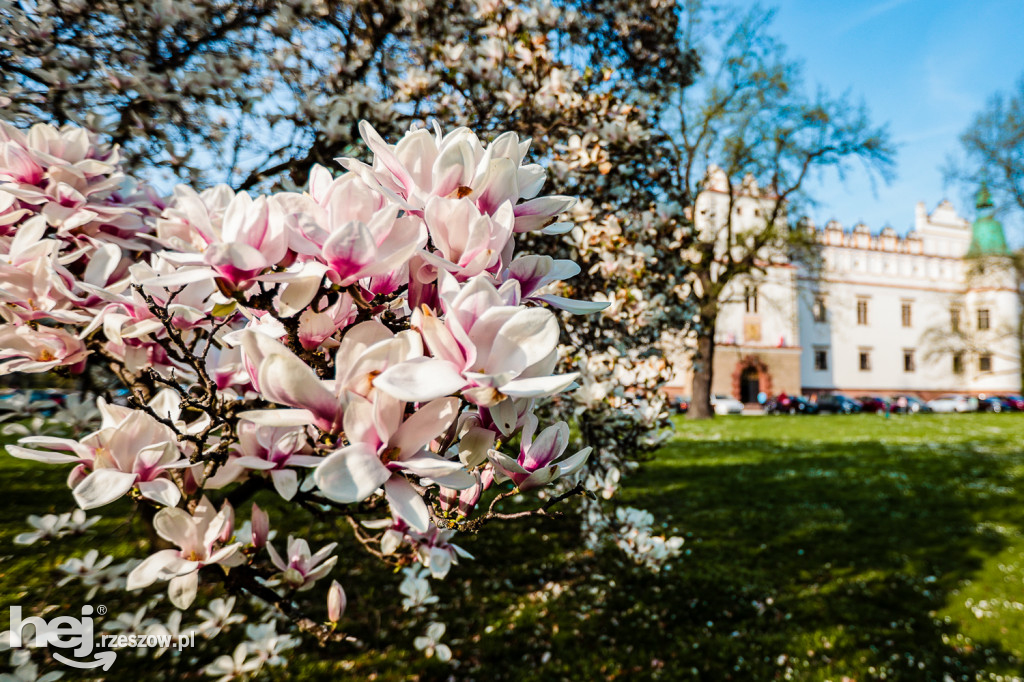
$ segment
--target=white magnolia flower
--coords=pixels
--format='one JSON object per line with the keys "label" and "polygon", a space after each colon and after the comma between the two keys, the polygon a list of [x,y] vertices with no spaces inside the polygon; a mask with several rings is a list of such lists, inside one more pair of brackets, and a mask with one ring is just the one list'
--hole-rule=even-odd
{"label": "white magnolia flower", "polygon": [[405,597],[402,601],[403,609],[407,611],[412,610],[422,610],[425,606],[439,602],[439,597],[433,595],[427,578],[430,574],[429,569],[418,569],[414,567],[403,569],[405,577],[399,586],[399,590]]}
{"label": "white magnolia flower", "polygon": [[114,557],[109,555],[105,556],[101,559],[98,550],[92,548],[81,558],[73,557],[58,565],[57,569],[64,573],[65,577],[58,582],[58,586],[63,586],[76,578],[81,579],[83,583],[88,586],[97,585],[103,578],[103,572],[111,563]]}
{"label": "white magnolia flower", "polygon": [[436,656],[439,661],[444,662],[448,662],[451,658],[451,649],[440,641],[446,631],[446,627],[443,623],[433,622],[428,626],[425,636],[419,636],[414,639],[414,647],[418,650],[423,651],[426,657],[431,657]]}
{"label": "white magnolia flower", "polygon": [[215,637],[223,630],[234,624],[245,622],[245,615],[231,613],[235,604],[235,597],[231,597],[226,600],[220,598],[212,600],[206,609],[200,609],[197,615],[205,619],[198,627],[198,632],[208,639]]}
{"label": "white magnolia flower", "polygon": [[233,680],[240,679],[259,669],[261,662],[260,658],[256,656],[249,657],[248,643],[241,643],[236,647],[232,656],[223,655],[219,657],[212,663],[206,666],[203,670],[208,676],[219,676],[216,682],[229,682]]}

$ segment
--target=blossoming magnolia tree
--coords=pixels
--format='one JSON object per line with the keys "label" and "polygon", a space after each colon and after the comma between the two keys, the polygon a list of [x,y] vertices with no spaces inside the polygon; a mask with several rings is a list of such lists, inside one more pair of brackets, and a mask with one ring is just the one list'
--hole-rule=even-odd
{"label": "blossoming magnolia tree", "polygon": [[698,61],[682,41],[693,4],[667,0],[538,0],[524,3],[495,0],[266,0],[257,4],[213,0],[93,1],[19,4],[0,18],[0,118],[24,127],[34,122],[75,123],[118,143],[126,169],[139,177],[185,177],[197,188],[223,181],[245,191],[306,188],[317,164],[331,165],[334,157],[362,153],[355,121],[366,117],[390,141],[415,124],[435,118],[446,127],[493,131],[513,130],[532,139],[533,156],[544,160],[554,192],[580,197],[567,216],[575,227],[559,236],[520,232],[520,246],[533,253],[576,262],[583,271],[563,285],[552,281],[559,295],[611,303],[600,315],[561,316],[561,371],[579,371],[580,389],[544,408],[549,419],[573,421],[574,447],[594,446],[587,468],[591,487],[610,497],[631,461],[653,451],[668,417],[659,387],[672,373],[663,359],[665,330],[687,330],[693,317],[688,282],[689,260],[675,256],[688,246],[690,223],[677,190],[679,163],[662,123],[674,119],[673,93],[694,80]]}
{"label": "blossoming magnolia tree", "polygon": [[[316,166],[304,191],[253,196],[221,186],[199,192],[180,185],[166,201],[121,172],[118,153],[82,129],[38,124],[25,133],[3,123],[0,132],[0,372],[82,372],[88,363],[101,363],[127,388],[127,406],[99,398],[100,428],[77,439],[32,434],[7,448],[13,456],[67,467],[70,492],[82,510],[98,509],[127,496],[146,510],[162,545],[128,572],[128,591],[159,584],[178,608],[188,609],[203,583],[263,599],[322,642],[344,637],[334,626],[310,619],[292,600],[293,593],[321,587],[335,624],[345,609],[344,581],[323,585],[337,559],[334,542],[315,549],[298,536],[274,543],[268,514],[240,506],[255,491],[271,488],[296,513],[337,514],[369,553],[392,563],[420,563],[436,576],[444,575],[460,551],[448,541],[453,531],[478,529],[493,519],[540,514],[584,487],[574,481],[591,449],[570,452],[566,423],[542,425],[533,411],[538,400],[573,388],[578,374],[557,374],[559,326],[550,306],[585,315],[606,305],[549,295],[549,285],[579,272],[572,261],[516,253],[516,238],[524,233],[557,234],[568,228],[555,220],[575,203],[567,196],[541,196],[545,170],[525,161],[531,143],[508,132],[485,144],[470,130],[413,129],[392,146],[364,121],[359,130],[374,155],[371,164],[341,158],[342,175]],[[568,482],[532,511],[501,513],[498,500],[564,480]],[[479,508],[484,490],[511,480],[486,508]]]}

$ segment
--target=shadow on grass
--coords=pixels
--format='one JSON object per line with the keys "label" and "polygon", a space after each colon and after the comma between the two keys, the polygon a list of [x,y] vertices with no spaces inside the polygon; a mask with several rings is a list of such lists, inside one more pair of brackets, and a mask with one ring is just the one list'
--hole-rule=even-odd
{"label": "shadow on grass", "polygon": [[[681,522],[693,532],[679,582],[672,586],[676,608],[689,592],[690,607],[701,616],[661,632],[681,648],[693,635],[694,620],[715,623],[696,632],[715,641],[712,659],[679,661],[701,672],[767,679],[791,666],[798,679],[845,674],[860,679],[885,675],[890,679],[974,679],[978,672],[1020,672],[1021,632],[1010,633],[1011,647],[1002,642],[996,625],[989,641],[964,641],[938,614],[961,585],[984,569],[984,559],[1004,550],[1024,521],[1019,482],[1012,472],[1022,461],[1009,432],[933,445],[924,433],[920,439],[831,439],[823,434],[801,440],[738,437],[724,441],[697,439],[669,446],[663,456],[630,481],[628,500]],[[729,645],[713,633],[728,630]],[[733,653],[733,671],[721,650]]]}
{"label": "shadow on grass", "polygon": [[[972,680],[994,674],[1020,674],[1024,632],[992,618],[963,636],[956,617],[945,619],[967,580],[984,590],[1005,579],[992,565],[994,556],[1024,547],[1019,530],[1024,527],[1024,454],[1019,452],[1024,415],[887,421],[871,418],[737,419],[685,426],[658,458],[630,477],[621,503],[649,509],[672,532],[685,533],[687,554],[659,575],[631,569],[616,549],[590,553],[580,543],[577,518],[512,523],[456,540],[478,558],[454,569],[448,581],[432,583],[440,604],[407,629],[395,587],[399,578],[354,552],[341,552],[333,576],[344,583],[350,599],[346,626],[367,648],[325,649],[305,645],[286,670],[272,671],[271,679],[485,679],[489,680],[674,679],[923,680]],[[0,510],[2,554],[10,555],[13,535],[25,529],[25,514],[68,510],[69,495],[54,468],[5,464],[4,504]],[[458,663],[444,665],[413,650],[410,642],[435,618],[449,625],[445,637]],[[38,548],[18,548],[0,583],[6,598],[25,575],[48,580],[29,564]],[[345,532],[324,524],[297,531],[317,546]],[[283,509],[272,513],[272,524],[285,536]],[[1013,565],[1014,579],[1024,578],[1024,567]]]}

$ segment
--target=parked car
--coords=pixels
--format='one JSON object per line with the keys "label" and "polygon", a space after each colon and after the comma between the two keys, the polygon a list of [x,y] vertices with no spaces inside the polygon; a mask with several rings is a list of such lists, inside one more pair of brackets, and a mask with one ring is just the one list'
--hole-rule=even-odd
{"label": "parked car", "polygon": [[878,396],[860,396],[856,399],[861,403],[863,413],[870,413],[885,412],[889,407],[889,403],[885,398]]}
{"label": "parked car", "polygon": [[720,394],[716,394],[711,397],[710,401],[716,415],[741,414],[744,408],[743,403],[728,395]]}
{"label": "parked car", "polygon": [[45,416],[51,416],[65,404],[66,396],[64,392],[52,389],[13,390],[0,396],[0,412],[39,413]]}
{"label": "parked car", "polygon": [[904,413],[908,414],[925,413],[932,411],[924,401],[914,396],[904,395],[906,396],[898,396],[890,402],[890,408],[893,413]]}
{"label": "parked car", "polygon": [[949,413],[956,412],[960,413],[977,411],[978,399],[970,396],[956,394],[939,397],[927,402],[926,405],[933,411],[939,413]]}
{"label": "parked car", "polygon": [[994,412],[994,413],[1015,411],[1016,409],[1013,403],[999,396],[989,396],[987,397],[979,397],[978,402],[978,411],[983,412]]}
{"label": "parked car", "polygon": [[797,396],[791,399],[793,408],[793,413],[798,414],[806,414],[811,415],[818,414],[819,408],[817,404],[812,402],[805,398]]}
{"label": "parked car", "polygon": [[675,410],[680,413],[687,413],[690,403],[690,396],[675,396],[670,399],[670,403]]}
{"label": "parked car", "polygon": [[776,414],[789,414],[792,406],[792,399],[788,396],[783,394],[778,396],[770,398],[764,403],[763,408],[765,414],[773,415]]}
{"label": "parked car", "polygon": [[815,404],[801,397],[782,394],[766,401],[764,408],[765,414],[817,414],[819,408]]}
{"label": "parked car", "polygon": [[818,411],[822,413],[845,414],[861,413],[861,404],[857,400],[841,394],[831,394],[818,396],[817,403]]}
{"label": "parked car", "polygon": [[1024,411],[1024,397],[1017,395],[1008,395],[1004,396],[1000,396],[1002,399],[1012,405],[1014,411]]}

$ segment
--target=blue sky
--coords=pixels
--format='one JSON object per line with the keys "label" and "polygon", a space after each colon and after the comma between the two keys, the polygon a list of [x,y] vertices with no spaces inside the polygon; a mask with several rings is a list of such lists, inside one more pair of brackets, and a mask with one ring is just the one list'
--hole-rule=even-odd
{"label": "blue sky", "polygon": [[[788,55],[804,62],[804,73],[808,86],[821,85],[836,95],[846,90],[865,101],[875,122],[889,122],[891,137],[898,146],[895,180],[887,186],[880,182],[874,190],[863,172],[851,173],[844,184],[828,177],[811,190],[821,204],[810,212],[818,225],[833,217],[848,227],[861,220],[876,231],[888,223],[902,233],[911,228],[915,202],[924,201],[929,211],[943,198],[949,198],[962,214],[973,220],[973,207],[968,207],[959,187],[944,186],[942,168],[948,155],[958,151],[958,137],[994,91],[1009,89],[1024,72],[1024,2],[1017,0],[777,0],[760,4],[776,8],[774,32],[788,48]],[[1006,223],[1015,243],[1024,241],[1017,219]]]}

